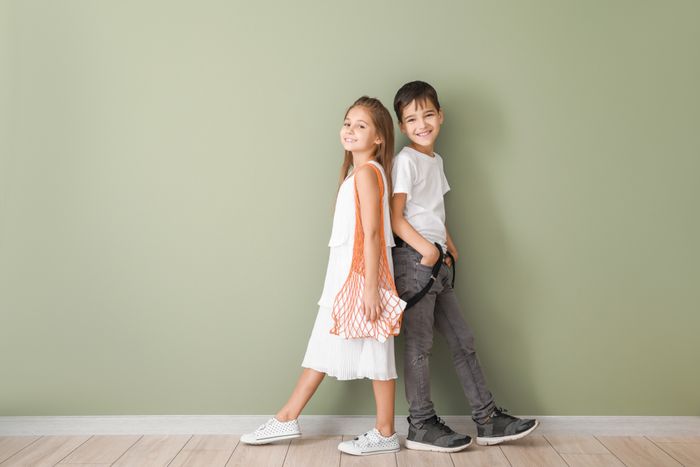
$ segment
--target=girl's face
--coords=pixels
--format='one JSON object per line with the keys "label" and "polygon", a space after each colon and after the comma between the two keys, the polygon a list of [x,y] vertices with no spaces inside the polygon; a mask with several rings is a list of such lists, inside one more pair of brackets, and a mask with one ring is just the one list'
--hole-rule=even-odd
{"label": "girl's face", "polygon": [[346,151],[355,152],[362,152],[371,151],[377,145],[381,143],[381,139],[378,135],[370,114],[363,106],[355,106],[349,110],[340,131],[340,137],[341,143]]}

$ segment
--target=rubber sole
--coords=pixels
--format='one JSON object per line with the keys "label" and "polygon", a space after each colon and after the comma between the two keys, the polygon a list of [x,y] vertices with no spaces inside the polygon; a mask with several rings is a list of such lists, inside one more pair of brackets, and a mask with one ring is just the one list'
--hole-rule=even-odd
{"label": "rubber sole", "polygon": [[439,452],[448,453],[457,452],[463,450],[467,448],[472,444],[472,440],[470,439],[469,443],[461,446],[453,447],[443,447],[437,446],[430,444],[413,441],[406,439],[405,446],[407,449],[425,451]]}
{"label": "rubber sole", "polygon": [[301,432],[296,434],[286,435],[277,437],[267,438],[257,440],[249,441],[240,438],[240,440],[243,444],[254,445],[263,445],[268,444],[279,441],[293,439],[301,437]]}
{"label": "rubber sole", "polygon": [[400,447],[399,449],[384,450],[367,452],[352,452],[348,450],[342,449],[339,446],[338,449],[342,452],[350,455],[359,456],[363,456],[379,454],[391,453],[395,453],[400,451]]}
{"label": "rubber sole", "polygon": [[479,445],[488,446],[492,445],[496,445],[507,441],[511,441],[515,440],[520,439],[528,435],[533,431],[539,426],[539,421],[536,420],[534,425],[529,429],[523,432],[513,435],[504,436],[500,437],[477,437],[475,442]]}

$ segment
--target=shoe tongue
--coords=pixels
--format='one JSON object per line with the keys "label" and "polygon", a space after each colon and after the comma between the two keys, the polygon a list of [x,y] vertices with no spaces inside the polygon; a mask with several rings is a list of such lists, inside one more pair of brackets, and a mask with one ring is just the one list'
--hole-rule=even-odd
{"label": "shoe tongue", "polygon": [[439,423],[439,418],[435,415],[425,420],[420,424],[420,428],[422,428],[426,425],[437,424]]}

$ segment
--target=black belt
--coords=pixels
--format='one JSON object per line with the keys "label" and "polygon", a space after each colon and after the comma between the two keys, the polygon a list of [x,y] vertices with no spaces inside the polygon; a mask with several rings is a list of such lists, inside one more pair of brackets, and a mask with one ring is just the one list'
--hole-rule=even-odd
{"label": "black belt", "polygon": [[[428,282],[417,294],[405,302],[407,303],[405,310],[409,309],[421,300],[428,292],[437,278],[443,263],[446,254],[451,260],[453,269],[452,288],[454,288],[455,275],[456,271],[455,262],[454,258],[450,252],[443,252],[442,246],[436,242],[434,244],[439,252],[439,258],[433,267],[431,272],[431,276]],[[394,236],[396,247],[408,247],[413,248],[399,237],[398,236]]]}

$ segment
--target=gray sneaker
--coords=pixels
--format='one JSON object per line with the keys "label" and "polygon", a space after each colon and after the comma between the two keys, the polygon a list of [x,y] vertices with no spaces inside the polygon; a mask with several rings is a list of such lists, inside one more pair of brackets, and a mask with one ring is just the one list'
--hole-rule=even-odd
{"label": "gray sneaker", "polygon": [[456,452],[465,449],[471,444],[472,440],[470,436],[457,433],[450,428],[436,415],[421,423],[415,424],[408,417],[409,427],[408,435],[404,445],[407,449],[441,452]]}
{"label": "gray sneaker", "polygon": [[482,423],[476,422],[477,432],[477,445],[495,445],[503,442],[516,440],[524,437],[528,435],[537,428],[539,422],[535,419],[522,419],[506,414],[507,410],[496,407],[489,417]]}

